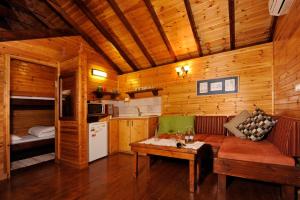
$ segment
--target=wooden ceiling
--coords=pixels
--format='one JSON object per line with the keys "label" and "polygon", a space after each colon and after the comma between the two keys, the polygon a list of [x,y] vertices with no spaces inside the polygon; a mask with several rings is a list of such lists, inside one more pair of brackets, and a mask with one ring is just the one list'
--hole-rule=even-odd
{"label": "wooden ceiling", "polygon": [[[273,33],[277,18],[272,18],[268,12],[268,0],[47,0],[43,1],[35,0],[22,0],[22,5],[27,8],[21,9],[16,3],[20,0],[5,0],[0,8],[15,13],[20,18],[17,14],[27,15],[26,18],[22,16],[23,21],[40,21],[40,27],[44,26],[44,31],[50,35],[57,32],[61,33],[63,29],[69,34],[78,33],[120,74],[157,66],[174,62],[217,53],[272,41]],[[1,18],[0,25],[0,35],[4,31],[14,32],[10,17],[4,13],[5,18]],[[14,37],[2,37],[2,40],[10,40]],[[19,39],[18,34],[14,34],[15,39]]]}

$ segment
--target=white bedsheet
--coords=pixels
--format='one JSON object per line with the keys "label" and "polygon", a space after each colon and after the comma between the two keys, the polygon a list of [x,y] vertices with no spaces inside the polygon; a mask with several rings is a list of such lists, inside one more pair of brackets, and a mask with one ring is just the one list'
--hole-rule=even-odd
{"label": "white bedsheet", "polygon": [[11,144],[17,144],[29,142],[43,140],[52,138],[56,137],[54,135],[45,137],[38,137],[31,135],[24,135],[26,136],[22,136],[20,140],[14,140],[16,141],[11,140]]}

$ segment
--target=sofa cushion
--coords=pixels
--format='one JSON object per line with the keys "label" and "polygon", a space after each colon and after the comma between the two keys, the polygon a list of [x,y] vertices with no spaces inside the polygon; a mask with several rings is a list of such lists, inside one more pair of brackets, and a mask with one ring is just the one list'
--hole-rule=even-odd
{"label": "sofa cushion", "polygon": [[268,133],[270,132],[274,125],[275,125],[276,121],[272,119],[272,117],[264,113],[265,112],[258,108],[256,108],[254,112],[250,115],[252,116],[248,118],[242,123],[237,127],[247,138],[252,140],[253,141],[259,141],[265,138]]}
{"label": "sofa cushion", "polygon": [[277,147],[267,140],[262,141],[258,142],[253,142],[248,140],[244,140],[231,136],[227,136],[224,140],[219,150],[218,155],[219,158],[230,159],[244,161],[263,163],[270,164],[276,164],[281,165],[294,166],[295,162],[293,158],[285,155],[281,153]]}
{"label": "sofa cushion", "polygon": [[196,116],[195,123],[195,131],[196,133],[207,134],[211,134],[224,135],[226,134],[226,130],[224,126],[224,125],[227,121],[227,116]]}
{"label": "sofa cushion", "polygon": [[224,140],[226,136],[222,135],[215,135],[209,134],[204,140],[205,143],[209,144],[214,148],[220,148],[221,144],[222,146],[223,140]]}
{"label": "sofa cushion", "polygon": [[238,115],[231,119],[228,123],[224,124],[225,129],[226,128],[237,137],[244,139],[247,137],[241,132],[241,131],[236,128],[248,118],[250,117],[250,113],[246,110],[244,110]]}
{"label": "sofa cushion", "polygon": [[159,127],[158,134],[167,133],[172,134],[176,134],[177,132],[184,133],[189,129],[191,129],[194,134],[194,125],[195,117],[193,116],[160,116],[159,119]]}

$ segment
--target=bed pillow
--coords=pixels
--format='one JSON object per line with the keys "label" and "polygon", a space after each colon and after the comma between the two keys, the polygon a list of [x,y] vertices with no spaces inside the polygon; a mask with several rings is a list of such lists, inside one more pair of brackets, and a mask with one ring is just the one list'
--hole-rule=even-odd
{"label": "bed pillow", "polygon": [[237,127],[242,123],[248,118],[251,116],[249,112],[246,110],[244,110],[238,115],[233,118],[227,123],[224,124],[224,127],[233,134],[237,137],[242,139],[246,139],[246,137]]}
{"label": "bed pillow", "polygon": [[34,136],[39,137],[47,137],[54,136],[55,134],[55,127],[53,126],[37,126],[30,128],[28,131],[28,133]]}
{"label": "bed pillow", "polygon": [[276,122],[276,121],[272,119],[272,117],[264,113],[264,111],[259,108],[256,108],[254,112],[252,113],[251,117],[247,118],[244,122],[239,125],[238,128],[247,138],[252,140],[253,141],[259,141],[265,138],[266,136],[271,130],[274,126]]}
{"label": "bed pillow", "polygon": [[16,135],[12,134],[11,137],[12,142],[13,141],[17,141],[22,139],[22,138]]}

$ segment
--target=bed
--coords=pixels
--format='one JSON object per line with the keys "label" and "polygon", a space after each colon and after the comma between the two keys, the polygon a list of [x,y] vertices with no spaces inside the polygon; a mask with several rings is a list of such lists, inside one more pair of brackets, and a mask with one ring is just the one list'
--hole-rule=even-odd
{"label": "bed", "polygon": [[[36,97],[11,96],[10,102],[11,108],[11,133],[17,134],[15,135],[11,135],[12,139],[11,138],[10,153],[11,162],[28,158],[36,156],[50,153],[55,152],[55,127],[52,125],[53,131],[52,135],[44,135],[40,136],[29,134],[27,133],[30,129],[30,127],[42,125],[47,125],[54,124],[54,122],[48,123],[49,120],[46,120],[47,123],[45,124],[45,118],[49,119],[53,117],[52,115],[47,116],[41,115],[40,119],[35,117],[35,115],[25,115],[20,118],[20,111],[28,111],[32,113],[36,113],[40,114],[40,111],[54,111],[55,102],[54,98]],[[18,140],[14,140],[17,135],[18,135],[22,138],[18,138]],[[16,112],[19,111],[18,114],[19,117],[14,117],[17,115],[13,113]],[[26,119],[26,123],[22,122],[21,119]],[[25,130],[26,134],[22,134]],[[28,120],[31,124],[27,123]],[[16,129],[17,126],[20,129]],[[33,119],[30,118],[33,117]]]}
{"label": "bed", "polygon": [[55,138],[54,136],[38,137],[31,135],[25,135],[19,140],[11,141],[10,149],[11,161],[15,161],[24,159],[44,154],[55,152]]}

